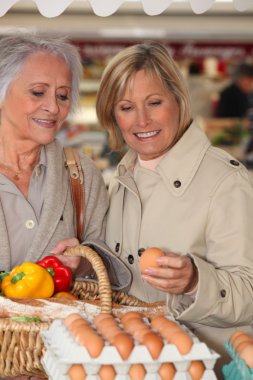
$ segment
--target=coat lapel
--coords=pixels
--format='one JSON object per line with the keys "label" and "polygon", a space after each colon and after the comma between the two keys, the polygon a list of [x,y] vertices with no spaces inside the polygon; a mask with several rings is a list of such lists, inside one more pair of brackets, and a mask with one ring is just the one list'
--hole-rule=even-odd
{"label": "coat lapel", "polygon": [[41,254],[45,249],[53,234],[61,217],[66,201],[68,186],[68,173],[65,167],[62,148],[55,140],[54,142],[46,146],[47,169],[46,180],[47,184],[46,188],[45,197],[40,223],[35,238],[27,255],[28,260],[36,261],[40,258]]}
{"label": "coat lapel", "polygon": [[[0,258],[0,270],[8,270],[10,267],[10,248],[7,230],[6,227],[6,223],[0,223],[0,233],[1,239]],[[3,221],[5,220],[3,209],[1,203],[0,204],[0,220]]]}

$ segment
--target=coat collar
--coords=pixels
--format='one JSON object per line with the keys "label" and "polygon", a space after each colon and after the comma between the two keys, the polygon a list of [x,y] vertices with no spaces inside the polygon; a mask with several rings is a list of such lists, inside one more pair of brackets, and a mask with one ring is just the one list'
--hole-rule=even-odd
{"label": "coat collar", "polygon": [[[157,167],[157,172],[160,174],[168,188],[175,196],[180,196],[186,191],[196,173],[205,154],[211,144],[204,132],[193,122],[180,139],[168,152],[160,162]],[[130,179],[137,157],[136,153],[130,149],[122,159],[117,168],[118,180],[123,183],[123,177],[127,178],[128,185],[132,185]],[[127,186],[125,179],[124,182]]]}

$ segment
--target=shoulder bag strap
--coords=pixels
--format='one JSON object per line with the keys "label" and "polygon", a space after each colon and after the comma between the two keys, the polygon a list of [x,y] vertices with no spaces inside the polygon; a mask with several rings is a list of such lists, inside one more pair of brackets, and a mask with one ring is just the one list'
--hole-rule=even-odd
{"label": "shoulder bag strap", "polygon": [[79,154],[77,150],[70,147],[65,147],[64,150],[66,161],[66,165],[68,168],[70,177],[70,181],[72,192],[72,197],[75,211],[76,225],[76,235],[80,242],[83,240],[83,233],[85,221],[84,218],[84,195],[85,197],[84,188],[84,179],[82,167],[81,167]]}

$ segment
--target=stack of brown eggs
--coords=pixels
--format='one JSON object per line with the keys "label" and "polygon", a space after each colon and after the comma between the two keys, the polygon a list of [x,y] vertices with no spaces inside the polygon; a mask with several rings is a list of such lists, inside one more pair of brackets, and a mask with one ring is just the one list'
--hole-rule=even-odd
{"label": "stack of brown eggs", "polygon": [[[175,378],[179,380],[190,379],[194,380],[207,379],[217,379],[212,370],[218,355],[210,350],[205,344],[200,342],[185,326],[181,325],[168,316],[157,316],[150,319],[138,311],[129,311],[116,318],[111,314],[103,313],[95,316],[91,322],[87,321],[78,314],[71,314],[62,321],[54,321],[49,330],[43,333],[45,345],[47,348],[47,352],[43,359],[44,367],[50,378],[57,380],[57,374],[61,373],[61,379],[84,380],[104,379],[109,380],[144,380],[152,379],[171,380]],[[58,370],[51,368],[56,366],[58,356]],[[62,367],[59,363],[65,363]]]}

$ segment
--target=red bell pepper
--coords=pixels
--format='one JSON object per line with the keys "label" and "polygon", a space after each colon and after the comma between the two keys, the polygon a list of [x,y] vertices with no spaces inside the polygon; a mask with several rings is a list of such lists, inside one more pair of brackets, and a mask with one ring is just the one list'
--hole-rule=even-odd
{"label": "red bell pepper", "polygon": [[72,273],[71,269],[63,264],[57,257],[53,256],[46,256],[41,260],[36,263],[49,271],[48,272],[52,275],[52,276],[54,283],[54,293],[63,292],[63,291],[67,291],[70,289],[72,278]]}

